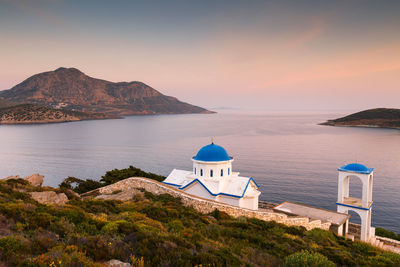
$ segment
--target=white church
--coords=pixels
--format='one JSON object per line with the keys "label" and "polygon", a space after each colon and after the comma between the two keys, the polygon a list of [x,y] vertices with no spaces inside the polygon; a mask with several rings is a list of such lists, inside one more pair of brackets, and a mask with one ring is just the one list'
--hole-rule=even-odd
{"label": "white church", "polygon": [[192,158],[193,166],[192,171],[174,169],[162,183],[174,186],[179,189],[187,193],[207,199],[213,200],[240,207],[254,210],[258,210],[258,198],[261,193],[258,189],[259,187],[252,177],[240,177],[238,172],[232,172],[232,166],[233,158],[229,156],[224,148],[215,144],[213,142],[201,148],[196,155]]}
{"label": "white church", "polygon": [[[217,201],[239,207],[254,210],[258,210],[260,193],[259,187],[252,177],[240,177],[238,172],[232,172],[232,166],[233,158],[229,155],[223,147],[217,145],[214,142],[201,148],[196,155],[192,158],[193,166],[192,171],[174,169],[163,182],[164,183],[175,187],[183,192],[203,198]],[[348,234],[349,228],[349,211],[355,211],[361,218],[361,227],[359,235],[360,240],[368,242],[375,239],[375,228],[371,226],[372,195],[373,181],[373,169],[357,163],[351,163],[339,168],[338,185],[337,212],[309,206],[303,204],[286,201],[274,207],[273,210],[287,213],[293,215],[307,217],[320,220],[324,222],[330,222],[333,226],[332,231],[338,234],[351,238],[352,235]],[[355,198],[350,196],[349,187],[349,181],[351,177],[355,177],[361,180],[363,185],[361,198]]]}

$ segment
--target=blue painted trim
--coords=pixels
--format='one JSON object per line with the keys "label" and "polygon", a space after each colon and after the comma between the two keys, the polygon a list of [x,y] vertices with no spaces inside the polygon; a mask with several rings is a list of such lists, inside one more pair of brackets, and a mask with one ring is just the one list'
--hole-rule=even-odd
{"label": "blue painted trim", "polygon": [[163,181],[162,183],[174,186],[179,187],[181,186],[176,184],[165,182]]}
{"label": "blue painted trim", "polygon": [[196,156],[193,156],[192,159],[197,161],[206,162],[220,162],[229,161],[233,159],[233,157],[229,156],[229,157],[228,159],[218,160],[208,160],[200,159],[196,159]]}
{"label": "blue painted trim", "polygon": [[250,181],[253,181],[256,185],[259,189],[259,187],[252,177],[250,177],[242,194],[243,195],[236,195],[224,193],[216,193],[218,194],[213,193],[198,179],[197,178],[191,181],[191,182],[184,186],[179,188],[180,189],[182,190],[189,186],[197,181],[199,183],[208,191],[208,193],[212,195],[213,196],[223,195],[238,198],[242,198],[245,194],[249,185]]}
{"label": "blue painted trim", "polygon": [[257,187],[257,188],[261,188],[260,187],[252,177],[250,177],[250,181],[251,179]]}
{"label": "blue painted trim", "polygon": [[368,171],[357,171],[349,170],[342,168],[336,169],[339,171],[349,172],[363,174],[368,174],[373,173],[371,172],[375,169],[373,168],[369,168]]}
{"label": "blue painted trim", "polygon": [[373,203],[370,203],[372,204],[368,207],[370,208],[366,208],[355,206],[350,205],[346,204],[340,203],[337,202],[336,205],[338,205],[354,208],[364,210],[370,210],[372,206]]}

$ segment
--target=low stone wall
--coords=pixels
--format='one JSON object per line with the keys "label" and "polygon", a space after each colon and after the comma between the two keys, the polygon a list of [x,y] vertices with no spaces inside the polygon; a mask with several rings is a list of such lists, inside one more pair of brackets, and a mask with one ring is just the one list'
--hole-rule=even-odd
{"label": "low stone wall", "polygon": [[398,247],[399,249],[400,247],[400,241],[384,237],[379,236],[375,236],[375,238],[385,243],[386,244]]}
{"label": "low stone wall", "polygon": [[190,206],[204,214],[209,213],[217,209],[226,213],[233,217],[239,217],[243,216],[248,217],[255,218],[266,221],[275,221],[290,226],[302,226],[309,230],[315,228],[321,228],[328,231],[331,223],[323,223],[319,220],[314,220],[310,221],[310,219],[305,217],[293,217],[267,209],[253,210],[237,207],[215,201],[202,198],[185,193],[173,187],[151,179],[139,177],[132,177],[104,187],[95,190],[82,195],[83,196],[88,196],[97,192],[101,194],[111,194],[116,191],[122,191],[142,188],[147,191],[157,195],[162,194],[169,194],[175,197],[179,197],[181,200],[184,206]]}
{"label": "low stone wall", "polygon": [[278,205],[278,203],[269,202],[265,201],[259,201],[258,204],[259,209],[271,209]]}

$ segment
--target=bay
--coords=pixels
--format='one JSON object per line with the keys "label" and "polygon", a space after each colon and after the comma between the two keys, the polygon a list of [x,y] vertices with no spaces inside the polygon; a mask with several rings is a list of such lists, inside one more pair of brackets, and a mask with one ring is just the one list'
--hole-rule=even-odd
{"label": "bay", "polygon": [[[214,136],[215,143],[223,146],[234,159],[233,170],[254,178],[261,187],[262,194],[259,199],[278,203],[288,200],[334,210],[337,196],[337,168],[348,163],[356,162],[375,168],[372,225],[400,232],[400,163],[400,131],[388,129],[341,127],[320,126],[318,123],[345,115],[345,112],[270,112],[222,111],[216,114],[208,114],[133,116],[118,120],[101,120],[39,125],[0,125],[0,178],[18,174],[22,176],[38,173],[45,175],[45,185],[56,186],[66,177],[73,176],[83,179],[99,179],[108,170],[116,168],[125,168],[131,165],[162,175],[168,175],[173,168],[191,170],[192,166],[191,158],[203,146],[209,144]],[[351,195],[358,197],[361,193],[361,182],[356,179],[351,179]],[[356,215],[351,221],[359,221]]]}

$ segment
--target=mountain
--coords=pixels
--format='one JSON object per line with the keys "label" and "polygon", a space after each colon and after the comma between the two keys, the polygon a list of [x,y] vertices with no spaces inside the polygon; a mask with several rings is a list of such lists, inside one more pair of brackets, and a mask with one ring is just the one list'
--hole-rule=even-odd
{"label": "mountain", "polygon": [[[58,109],[54,109],[33,104],[21,104],[12,106],[6,106],[0,107],[0,124],[21,124],[42,123],[63,122],[76,121],[94,119],[103,119],[116,118],[115,116],[98,113],[87,113],[75,111]],[[1,106],[1,100],[0,103]]]}
{"label": "mountain", "polygon": [[17,104],[10,101],[5,100],[0,98],[0,108],[2,108],[14,106]]}
{"label": "mountain", "polygon": [[327,122],[321,123],[321,125],[338,126],[351,126],[366,127],[370,127],[391,128],[400,129],[400,109],[378,108],[374,109],[371,109],[359,112],[340,118],[332,120],[328,120]]}
{"label": "mountain", "polygon": [[144,83],[135,81],[131,82],[120,82],[116,83],[90,77],[79,70],[75,68],[58,68],[57,70],[37,74],[8,90],[0,91],[0,98],[19,103],[29,103],[56,108],[61,108],[85,112],[92,112],[116,115],[160,114],[204,113],[213,113],[205,109],[185,103],[180,101],[176,98],[164,95]]}

